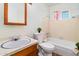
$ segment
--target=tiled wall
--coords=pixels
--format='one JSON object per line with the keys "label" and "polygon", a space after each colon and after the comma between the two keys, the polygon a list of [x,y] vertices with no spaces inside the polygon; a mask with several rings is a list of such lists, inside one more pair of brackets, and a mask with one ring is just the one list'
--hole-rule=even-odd
{"label": "tiled wall", "polygon": [[[79,40],[79,17],[78,19],[79,15],[78,17],[79,13],[79,4],[75,4],[77,3],[73,4],[75,3],[70,4],[64,3],[62,4],[58,4],[54,6],[51,6],[50,9],[50,28],[49,33],[50,31],[50,36],[54,37],[61,38],[68,40],[74,41],[78,42]],[[56,10],[64,11],[62,10],[66,11],[64,10],[69,10],[70,16],[71,17],[72,16],[76,16],[77,14],[77,17],[75,18],[70,18],[66,20],[62,19],[63,20],[60,19],[56,21],[53,17],[54,15],[53,16],[53,11],[57,11]]]}

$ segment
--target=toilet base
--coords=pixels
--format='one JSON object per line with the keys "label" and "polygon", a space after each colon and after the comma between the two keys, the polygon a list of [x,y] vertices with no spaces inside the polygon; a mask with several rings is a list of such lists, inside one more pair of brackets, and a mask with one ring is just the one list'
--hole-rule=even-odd
{"label": "toilet base", "polygon": [[39,51],[38,56],[45,56],[40,52]]}
{"label": "toilet base", "polygon": [[47,56],[52,56],[52,54],[47,54]]}
{"label": "toilet base", "polygon": [[43,53],[44,52],[40,52],[39,51],[38,56],[52,56],[52,52],[51,54]]}
{"label": "toilet base", "polygon": [[46,53],[43,48],[42,49],[39,45],[38,47],[39,52],[38,55],[41,56],[52,56],[52,53]]}

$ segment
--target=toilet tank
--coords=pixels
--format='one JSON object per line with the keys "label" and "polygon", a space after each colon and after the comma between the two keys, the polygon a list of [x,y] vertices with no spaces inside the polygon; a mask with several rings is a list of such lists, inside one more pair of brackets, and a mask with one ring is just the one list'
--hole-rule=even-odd
{"label": "toilet tank", "polygon": [[33,36],[34,39],[38,40],[39,43],[43,42],[47,37],[45,33],[34,33]]}

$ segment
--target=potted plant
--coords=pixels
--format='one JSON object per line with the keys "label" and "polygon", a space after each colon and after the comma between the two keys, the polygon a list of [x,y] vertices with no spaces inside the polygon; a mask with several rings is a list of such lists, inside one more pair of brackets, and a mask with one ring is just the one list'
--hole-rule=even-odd
{"label": "potted plant", "polygon": [[77,48],[76,48],[78,51],[77,56],[79,56],[79,42],[77,42],[76,45]]}
{"label": "potted plant", "polygon": [[79,51],[79,42],[78,43],[77,41],[76,46]]}
{"label": "potted plant", "polygon": [[40,33],[42,29],[40,27],[38,28],[37,29],[38,33]]}

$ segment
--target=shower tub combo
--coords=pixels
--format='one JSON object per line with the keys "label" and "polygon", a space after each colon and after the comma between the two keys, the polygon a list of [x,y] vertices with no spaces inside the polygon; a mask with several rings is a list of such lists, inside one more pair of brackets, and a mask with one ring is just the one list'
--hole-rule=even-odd
{"label": "shower tub combo", "polygon": [[53,44],[51,45],[55,45],[55,50],[53,52],[59,55],[66,56],[76,56],[77,52],[75,51],[76,45],[75,47],[75,42],[70,41],[62,39],[54,38],[50,38],[52,37],[48,38],[48,41],[46,42]]}

